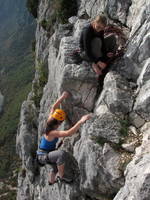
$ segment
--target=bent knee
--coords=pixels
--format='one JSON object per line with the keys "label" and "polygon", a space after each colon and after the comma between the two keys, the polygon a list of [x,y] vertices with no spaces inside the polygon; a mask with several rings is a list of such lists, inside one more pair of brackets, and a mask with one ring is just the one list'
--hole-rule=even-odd
{"label": "bent knee", "polygon": [[66,152],[62,150],[60,150],[60,157],[64,158],[64,160],[66,156]]}
{"label": "bent knee", "polygon": [[59,154],[59,156],[57,160],[57,165],[61,165],[65,163],[66,152],[64,151],[60,151]]}

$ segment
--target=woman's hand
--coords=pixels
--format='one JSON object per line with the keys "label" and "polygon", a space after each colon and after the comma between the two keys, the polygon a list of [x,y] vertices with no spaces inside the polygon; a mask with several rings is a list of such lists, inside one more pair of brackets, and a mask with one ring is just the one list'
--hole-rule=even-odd
{"label": "woman's hand", "polygon": [[62,96],[63,99],[65,99],[69,97],[70,95],[70,93],[66,91],[64,91],[61,96]]}
{"label": "woman's hand", "polygon": [[98,62],[97,63],[97,64],[100,68],[101,69],[103,70],[107,65],[106,63],[100,61]]}
{"label": "woman's hand", "polygon": [[51,115],[53,113],[55,109],[59,108],[59,106],[63,100],[69,97],[70,93],[66,91],[65,90],[62,94],[57,100],[52,107],[50,113]]}
{"label": "woman's hand", "polygon": [[82,116],[80,120],[78,120],[82,123],[84,123],[84,122],[92,117],[92,114],[88,114],[83,116]]}

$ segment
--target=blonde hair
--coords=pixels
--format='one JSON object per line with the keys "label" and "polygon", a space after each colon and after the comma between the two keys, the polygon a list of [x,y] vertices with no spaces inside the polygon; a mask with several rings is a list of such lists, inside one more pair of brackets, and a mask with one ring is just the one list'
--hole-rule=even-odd
{"label": "blonde hair", "polygon": [[103,15],[98,15],[98,17],[97,15],[93,21],[95,23],[97,23],[102,24],[106,26],[107,24],[107,18]]}

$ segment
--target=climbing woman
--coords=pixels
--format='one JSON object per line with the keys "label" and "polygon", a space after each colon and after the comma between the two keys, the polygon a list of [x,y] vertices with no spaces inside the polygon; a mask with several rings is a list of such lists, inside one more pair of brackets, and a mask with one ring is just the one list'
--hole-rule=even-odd
{"label": "climbing woman", "polygon": [[81,33],[80,42],[80,48],[81,54],[80,54],[83,59],[92,63],[92,67],[95,72],[96,72],[97,76],[101,75],[104,73],[102,72],[107,66],[107,64],[106,63],[109,58],[113,56],[114,55],[110,52],[107,53],[105,48],[104,37],[104,30],[107,24],[107,20],[105,16],[103,15],[98,15],[91,23],[84,27]]}
{"label": "climbing woman", "polygon": [[85,115],[71,128],[67,130],[63,131],[57,130],[58,128],[61,124],[66,118],[66,114],[63,110],[58,108],[62,101],[70,96],[68,92],[63,92],[61,96],[52,107],[47,123],[46,127],[45,132],[42,137],[37,152],[38,162],[41,164],[50,164],[52,167],[52,172],[50,173],[49,184],[55,183],[58,179],[65,182],[69,182],[72,181],[64,177],[65,157],[66,152],[62,150],[56,150],[56,144],[58,140],[59,139],[57,138],[70,136],[76,132],[77,132],[81,125],[82,124],[92,116],[89,114]]}

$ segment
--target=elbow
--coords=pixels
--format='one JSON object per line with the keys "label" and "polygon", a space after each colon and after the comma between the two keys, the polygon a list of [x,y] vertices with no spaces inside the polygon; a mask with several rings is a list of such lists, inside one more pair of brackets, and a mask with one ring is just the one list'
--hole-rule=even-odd
{"label": "elbow", "polygon": [[70,131],[66,131],[65,136],[66,137],[71,135]]}

